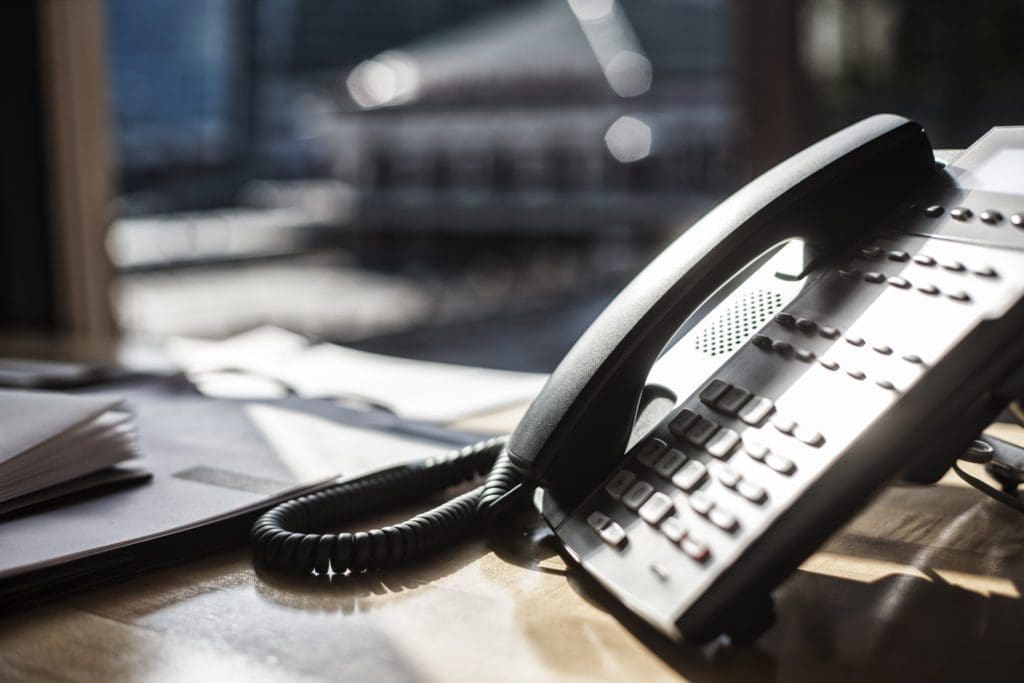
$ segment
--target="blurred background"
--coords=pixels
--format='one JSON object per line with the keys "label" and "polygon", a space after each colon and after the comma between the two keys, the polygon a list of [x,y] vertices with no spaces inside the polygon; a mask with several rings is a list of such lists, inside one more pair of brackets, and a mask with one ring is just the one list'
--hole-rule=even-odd
{"label": "blurred background", "polygon": [[883,110],[920,120],[937,147],[965,147],[993,125],[1024,124],[1023,7],[1018,0],[979,3],[897,0],[503,0],[8,0],[0,11],[0,50],[6,95],[0,125],[0,319],[7,347],[32,354],[49,353],[54,339],[81,354],[100,355],[178,335],[220,338],[266,323],[371,351],[511,369],[549,371],[612,296],[665,244],[709,208],[763,170],[839,127]]}

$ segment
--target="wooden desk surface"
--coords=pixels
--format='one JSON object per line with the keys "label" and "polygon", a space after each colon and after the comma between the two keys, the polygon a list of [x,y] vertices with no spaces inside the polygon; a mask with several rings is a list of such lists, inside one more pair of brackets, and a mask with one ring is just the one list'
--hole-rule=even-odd
{"label": "wooden desk surface", "polygon": [[566,567],[543,527],[530,514],[485,539],[478,539],[405,570],[328,580],[286,578],[255,571],[243,548],[0,619],[0,680],[260,681],[265,680],[353,681],[742,680],[1023,680],[1024,663],[1024,517],[948,477],[937,487],[893,486],[806,563],[777,592],[779,623],[753,646],[713,650],[674,645],[609,601],[580,571]]}

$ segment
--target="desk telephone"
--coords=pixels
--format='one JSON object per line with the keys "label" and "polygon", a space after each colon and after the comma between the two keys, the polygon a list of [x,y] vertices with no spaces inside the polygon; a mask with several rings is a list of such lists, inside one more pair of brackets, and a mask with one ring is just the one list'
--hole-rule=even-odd
{"label": "desk telephone", "polygon": [[[671,638],[700,643],[726,633],[736,640],[755,638],[771,621],[770,591],[893,478],[932,483],[969,450],[981,432],[1010,399],[1024,395],[1024,267],[1024,128],[995,128],[950,163],[938,162],[922,126],[896,115],[878,115],[857,123],[798,153],[739,190],[680,236],[622,291],[572,348],[510,436],[483,442],[452,455],[391,469],[286,502],[262,516],[251,532],[257,560],[269,566],[308,572],[356,572],[390,566],[443,547],[530,496],[568,555],[621,602]],[[357,533],[313,534],[325,525],[383,509],[486,473],[484,484],[402,524]],[[1008,477],[1024,470],[1011,462]]]}

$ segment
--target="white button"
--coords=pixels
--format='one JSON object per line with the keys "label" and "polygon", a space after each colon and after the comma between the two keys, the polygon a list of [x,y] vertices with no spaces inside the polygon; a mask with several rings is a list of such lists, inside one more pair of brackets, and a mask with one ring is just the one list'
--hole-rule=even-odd
{"label": "white button", "polygon": [[602,540],[609,545],[615,548],[621,548],[626,544],[627,538],[626,533],[620,525],[614,522],[612,522],[598,532]]}
{"label": "white button", "polygon": [[755,460],[760,461],[768,454],[769,450],[767,446],[760,442],[752,439],[744,439],[743,445],[743,449],[749,456]]}
{"label": "white button", "polygon": [[741,480],[736,487],[736,491],[742,496],[751,502],[759,504],[764,502],[767,498],[767,493],[764,488],[747,480]]}
{"label": "white button", "polygon": [[690,495],[689,502],[694,511],[701,515],[707,515],[714,507],[714,502],[707,494],[701,491],[697,491]]}
{"label": "white button", "polygon": [[813,430],[799,425],[793,432],[793,436],[802,442],[810,446],[817,447],[821,446],[824,442],[824,438],[822,434]]}
{"label": "white button", "polygon": [[783,457],[773,453],[769,453],[766,457],[764,461],[770,468],[782,474],[789,475],[795,470],[795,466],[793,462]]}
{"label": "white button", "polygon": [[657,460],[661,457],[667,446],[664,442],[658,439],[651,439],[641,446],[636,455],[636,459],[645,466],[652,467]]}
{"label": "white button", "polygon": [[723,466],[715,469],[716,476],[723,485],[729,488],[735,488],[742,478],[739,472],[732,468],[727,466]]}
{"label": "white button", "polygon": [[654,469],[658,474],[667,479],[671,477],[675,472],[687,459],[685,455],[676,449],[671,449],[661,457],[654,465]]}
{"label": "white button", "polygon": [[595,509],[587,518],[587,524],[596,531],[600,531],[611,519],[605,514]]}
{"label": "white button", "polygon": [[671,498],[660,492],[655,492],[639,510],[640,517],[650,524],[657,525],[675,508]]}
{"label": "white button", "polygon": [[731,533],[737,530],[739,526],[739,522],[733,514],[718,507],[713,507],[708,514],[708,519],[714,524],[723,530]]}
{"label": "white button", "polygon": [[689,492],[697,488],[703,481],[707,474],[707,467],[702,463],[695,460],[690,460],[672,477],[672,483],[676,486],[684,491]]}
{"label": "white button", "polygon": [[790,418],[780,415],[776,415],[773,419],[772,423],[777,430],[785,434],[791,434],[796,427],[796,422]]}
{"label": "white button", "polygon": [[628,508],[635,511],[650,497],[654,490],[653,486],[647,482],[643,481],[637,481],[628,492],[623,495],[622,502]]}
{"label": "white button", "polygon": [[726,428],[721,428],[706,444],[705,449],[712,455],[717,458],[725,458],[729,455],[739,442],[739,435],[733,430]]}
{"label": "white button", "polygon": [[636,480],[636,474],[629,470],[624,469],[616,473],[606,486],[606,490],[610,497],[616,500],[621,499],[623,495],[633,484]]}
{"label": "white button", "polygon": [[680,543],[681,548],[689,557],[698,562],[705,562],[710,556],[710,552],[707,546],[694,538],[687,536]]}
{"label": "white button", "polygon": [[670,540],[677,543],[686,535],[686,528],[682,520],[678,517],[673,516],[665,519],[661,524],[660,528],[663,534]]}
{"label": "white button", "polygon": [[742,421],[750,425],[755,426],[759,425],[774,409],[774,404],[770,399],[758,396],[753,396],[743,407],[739,412],[738,415]]}

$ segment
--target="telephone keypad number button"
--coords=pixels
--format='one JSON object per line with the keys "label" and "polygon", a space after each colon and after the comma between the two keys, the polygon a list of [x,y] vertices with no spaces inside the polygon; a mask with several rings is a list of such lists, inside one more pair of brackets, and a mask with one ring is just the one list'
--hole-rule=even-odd
{"label": "telephone keypad number button", "polygon": [[629,470],[623,469],[615,474],[606,486],[606,491],[610,497],[616,500],[620,500],[629,488],[635,483],[637,478],[636,474]]}
{"label": "telephone keypad number button", "polygon": [[605,513],[595,510],[587,517],[587,524],[593,529],[598,532],[606,526],[611,520]]}
{"label": "telephone keypad number button", "polygon": [[699,491],[692,494],[689,500],[691,508],[698,514],[704,517],[713,524],[726,532],[731,533],[735,532],[739,527],[739,522],[735,515],[728,511],[716,505],[709,495],[704,492]]}
{"label": "telephone keypad number button", "polygon": [[660,492],[655,492],[639,509],[639,515],[643,520],[652,525],[658,525],[674,508],[674,504],[671,498]]}
{"label": "telephone keypad number button", "polygon": [[720,459],[724,459],[728,457],[739,442],[739,435],[733,430],[726,428],[722,428],[714,434],[712,438],[707,441],[705,448],[712,456]]}
{"label": "telephone keypad number button", "polygon": [[683,438],[689,429],[700,417],[697,413],[688,409],[683,409],[670,421],[668,426],[670,431],[679,438]]}
{"label": "telephone keypad number button", "polygon": [[702,390],[699,396],[701,402],[709,406],[714,406],[717,400],[723,396],[730,388],[728,383],[719,379],[714,379]]}
{"label": "telephone keypad number button", "polygon": [[745,423],[752,426],[757,426],[769,415],[774,411],[774,404],[770,399],[758,396],[754,396],[738,411],[738,417]]}
{"label": "telephone keypad number button", "polygon": [[768,453],[763,460],[765,464],[772,469],[781,474],[788,475],[792,474],[796,469],[795,465],[792,461],[785,458],[774,453]]}
{"label": "telephone keypad number button", "polygon": [[640,447],[636,454],[637,461],[648,467],[652,467],[659,459],[668,447],[664,441],[655,438],[647,441]]}
{"label": "telephone keypad number button", "polygon": [[728,390],[723,393],[715,403],[714,407],[729,415],[736,415],[740,410],[751,398],[751,392],[736,386],[729,386]]}
{"label": "telephone keypad number button", "polygon": [[629,509],[635,512],[648,500],[654,492],[654,487],[646,481],[641,480],[635,482],[631,488],[622,496],[622,503]]}
{"label": "telephone keypad number button", "polygon": [[695,460],[689,460],[678,470],[672,478],[673,485],[686,492],[690,492],[696,490],[703,482],[707,476],[707,467],[699,461]]}
{"label": "telephone keypad number button", "polygon": [[674,543],[678,543],[686,536],[687,530],[684,523],[679,517],[671,516],[663,520],[661,524],[660,529],[665,536]]}
{"label": "telephone keypad number button", "polygon": [[686,455],[675,449],[670,449],[655,463],[653,468],[658,474],[669,480],[673,475],[686,460]]}
{"label": "telephone keypad number button", "polygon": [[693,445],[697,447],[703,447],[719,428],[718,424],[713,421],[703,417],[699,417],[695,424],[686,432],[686,439]]}
{"label": "telephone keypad number button", "polygon": [[689,536],[685,536],[679,544],[684,553],[692,559],[698,562],[702,563],[708,560],[710,556],[710,550],[705,544]]}
{"label": "telephone keypad number button", "polygon": [[626,545],[627,541],[627,536],[625,531],[617,522],[610,522],[608,525],[598,531],[598,535],[605,543],[614,548],[620,549]]}

